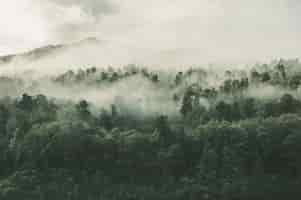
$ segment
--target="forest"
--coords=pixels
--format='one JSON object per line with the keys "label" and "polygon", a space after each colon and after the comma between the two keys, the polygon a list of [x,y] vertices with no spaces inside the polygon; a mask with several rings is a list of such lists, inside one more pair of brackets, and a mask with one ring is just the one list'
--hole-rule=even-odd
{"label": "forest", "polygon": [[224,71],[211,68],[192,67],[181,70],[158,70],[131,64],[120,68],[109,67],[105,68],[89,67],[69,71],[46,77],[33,77],[29,73],[16,76],[1,75],[0,83],[0,200],[205,200],[298,200],[301,196],[301,65],[299,61],[278,60],[267,64],[259,64],[243,69],[224,67]]}

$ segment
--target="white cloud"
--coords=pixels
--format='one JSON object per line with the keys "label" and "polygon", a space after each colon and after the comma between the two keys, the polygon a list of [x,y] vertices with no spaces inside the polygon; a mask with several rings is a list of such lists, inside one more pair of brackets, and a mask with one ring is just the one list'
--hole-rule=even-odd
{"label": "white cloud", "polygon": [[33,45],[75,40],[88,36],[97,36],[104,40],[108,40],[117,44],[129,46],[129,50],[134,49],[143,49],[144,54],[158,54],[162,52],[178,56],[190,54],[184,61],[194,63],[214,61],[243,61],[276,57],[300,57],[301,43],[300,39],[301,29],[298,25],[301,15],[301,3],[297,0],[189,0],[131,0],[127,1],[121,0],[9,0],[0,9],[0,27],[9,27],[0,32],[0,53],[4,49],[17,50],[26,46],[30,49]]}
{"label": "white cloud", "polygon": [[0,25],[1,29],[0,34],[0,53],[12,52],[20,49],[25,49],[29,47],[33,47],[46,40],[47,40],[47,32],[45,32],[44,22],[41,18],[37,17],[39,13],[31,8],[30,0],[11,0],[9,1],[1,2],[0,13]]}

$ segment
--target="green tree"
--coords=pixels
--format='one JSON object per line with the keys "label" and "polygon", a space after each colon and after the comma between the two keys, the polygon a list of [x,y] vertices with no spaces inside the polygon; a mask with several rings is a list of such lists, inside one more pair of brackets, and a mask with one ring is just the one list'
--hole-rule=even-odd
{"label": "green tree", "polygon": [[280,99],[280,104],[279,102],[280,109],[282,113],[292,113],[296,111],[295,102],[295,100],[293,96],[289,94],[284,94]]}
{"label": "green tree", "polygon": [[17,106],[21,109],[25,111],[30,112],[33,110],[34,106],[34,102],[32,96],[29,96],[29,95],[25,93],[26,94],[23,94],[21,99],[17,104]]}
{"label": "green tree", "polygon": [[2,136],[6,136],[7,132],[7,128],[6,127],[9,117],[9,111],[5,106],[0,104],[0,137]]}
{"label": "green tree", "polygon": [[193,96],[194,94],[191,88],[188,88],[185,92],[182,102],[181,111],[180,109],[181,114],[185,117],[192,111],[193,107]]}
{"label": "green tree", "polygon": [[109,112],[103,109],[100,114],[99,119],[99,125],[103,127],[108,130],[111,130],[113,127],[113,121],[112,117],[109,113]]}
{"label": "green tree", "polygon": [[221,101],[216,105],[217,117],[220,120],[225,120],[229,121],[232,120],[231,117],[231,105],[227,103],[223,102],[225,101]]}
{"label": "green tree", "polygon": [[82,100],[76,105],[76,109],[79,115],[80,119],[88,121],[91,117],[91,114],[89,110],[89,105],[87,101],[86,100]]}
{"label": "green tree", "polygon": [[161,115],[163,116],[159,116],[155,121],[155,130],[158,134],[159,136],[160,145],[161,144],[165,146],[171,143],[172,142],[171,133],[172,135],[171,130],[168,122],[168,118],[169,117]]}

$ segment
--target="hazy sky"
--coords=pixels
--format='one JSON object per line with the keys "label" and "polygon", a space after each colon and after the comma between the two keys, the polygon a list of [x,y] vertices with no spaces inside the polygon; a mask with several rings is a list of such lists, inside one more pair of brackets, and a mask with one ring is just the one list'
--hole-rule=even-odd
{"label": "hazy sky", "polygon": [[181,54],[181,52],[189,52],[196,55],[201,55],[202,59],[208,61],[246,60],[283,57],[300,57],[301,51],[301,0],[295,0],[125,0],[6,0],[1,2],[0,13],[0,54],[4,54],[17,52],[51,43],[57,43],[75,41],[90,36],[94,36],[100,39],[133,47],[174,54]]}

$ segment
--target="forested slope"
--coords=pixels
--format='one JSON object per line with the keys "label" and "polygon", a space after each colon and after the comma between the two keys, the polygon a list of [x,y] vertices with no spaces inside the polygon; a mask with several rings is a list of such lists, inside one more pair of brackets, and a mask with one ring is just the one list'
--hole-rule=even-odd
{"label": "forested slope", "polygon": [[177,72],[151,70],[132,65],[119,69],[110,68],[103,70],[93,67],[84,70],[72,71],[53,77],[45,77],[38,79],[4,76],[0,78],[0,199],[7,200],[19,199],[26,200],[69,200],[152,200],[156,199],[175,200],[223,199],[228,200],[266,200],[301,199],[301,98],[300,94],[301,72],[299,63],[291,64],[281,61],[275,64],[256,66],[249,70],[226,70],[222,72],[200,68],[193,68]]}

